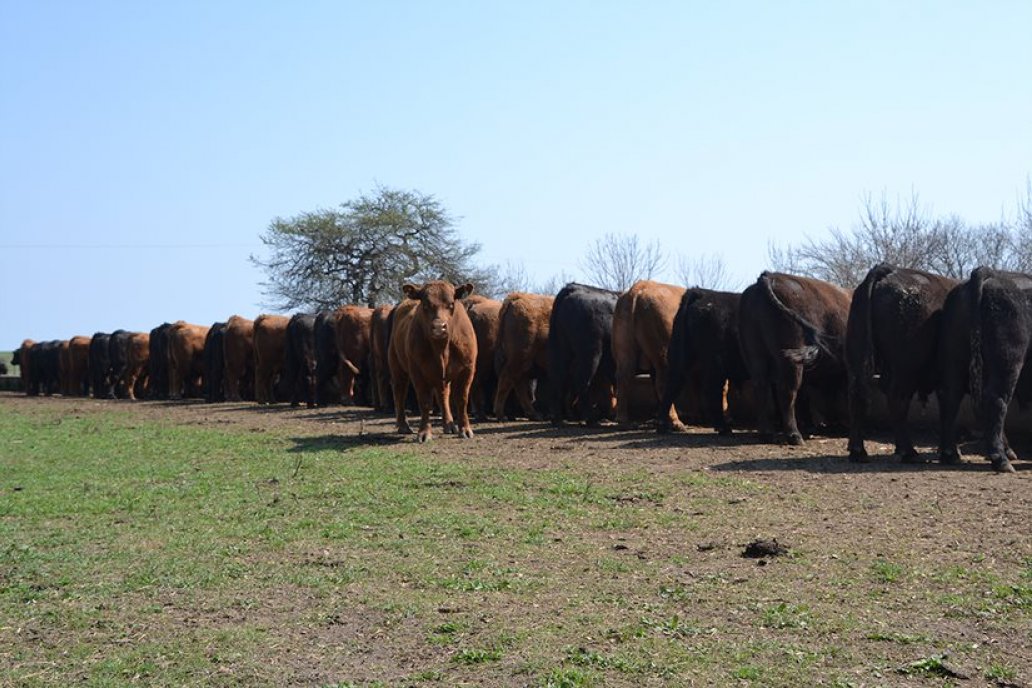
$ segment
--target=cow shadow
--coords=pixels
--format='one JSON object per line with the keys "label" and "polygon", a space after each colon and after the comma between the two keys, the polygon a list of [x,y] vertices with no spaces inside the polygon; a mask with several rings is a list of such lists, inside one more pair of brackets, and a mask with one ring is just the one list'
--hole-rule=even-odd
{"label": "cow shadow", "polygon": [[315,454],[328,452],[341,453],[352,449],[369,448],[400,445],[411,441],[410,436],[406,435],[373,432],[350,435],[334,434],[311,436],[293,437],[289,439],[294,445],[288,449],[288,453],[307,454]]}
{"label": "cow shadow", "polygon": [[[796,456],[786,455],[762,457],[745,457],[711,465],[708,470],[715,472],[756,472],[799,471],[817,474],[861,474],[868,473],[901,474],[931,472],[978,472],[990,474],[994,473],[990,463],[973,451],[967,454],[967,458],[958,463],[946,464],[936,461],[935,452],[921,452],[921,462],[905,463],[889,454],[871,455],[865,463],[850,462],[845,453],[811,456]],[[1013,465],[1017,472],[1032,471],[1032,462],[1018,460]]]}

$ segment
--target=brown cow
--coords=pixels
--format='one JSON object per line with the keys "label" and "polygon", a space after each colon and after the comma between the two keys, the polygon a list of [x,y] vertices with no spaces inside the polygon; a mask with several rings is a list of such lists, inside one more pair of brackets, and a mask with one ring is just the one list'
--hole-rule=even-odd
{"label": "brown cow", "polygon": [[388,361],[388,343],[391,321],[391,315],[395,306],[385,305],[374,308],[371,319],[370,344],[370,390],[372,394],[372,405],[378,411],[389,411],[391,407],[390,376]]}
{"label": "brown cow", "polygon": [[24,339],[19,349],[15,350],[12,359],[12,364],[19,366],[22,391],[29,395],[32,384],[31,352],[36,342],[30,339]]}
{"label": "brown cow", "polygon": [[255,365],[255,399],[260,404],[269,404],[276,401],[274,386],[278,376],[283,373],[285,360],[286,331],[290,317],[264,314],[257,317],[253,325],[253,341]]}
{"label": "brown cow", "polygon": [[525,415],[534,420],[542,420],[543,416],[534,407],[534,395],[533,380],[544,376],[548,368],[548,345],[549,323],[554,297],[541,295],[516,292],[508,295],[502,305],[499,316],[498,340],[494,364],[498,377],[493,405],[496,418],[500,420],[506,417],[505,408],[509,397],[514,391]]}
{"label": "brown cow", "polygon": [[334,313],[335,319],[337,351],[340,357],[339,375],[341,395],[345,404],[356,404],[356,380],[364,401],[368,401],[370,377],[367,364],[370,356],[370,349],[373,309],[354,305],[339,307]]}
{"label": "brown cow", "polygon": [[496,392],[497,384],[497,376],[494,364],[498,338],[502,302],[478,295],[470,295],[463,300],[476,335],[478,351],[475,374],[471,390],[470,403],[480,421],[486,420]]}
{"label": "brown cow", "polygon": [[132,333],[129,342],[127,360],[121,386],[126,390],[127,395],[130,400],[135,400],[139,397],[147,394],[149,383],[148,376],[150,352],[150,337],[149,333]]}
{"label": "brown cow", "polygon": [[[395,309],[388,351],[398,432],[409,433],[411,429],[405,417],[405,404],[409,382],[414,387],[421,412],[421,420],[418,438],[421,443],[432,439],[430,416],[435,400],[440,401],[445,433],[456,432],[463,438],[473,437],[473,433],[468,414],[468,397],[475,371],[477,355],[477,342],[474,330],[461,299],[472,292],[474,286],[467,284],[457,287],[443,281],[433,281],[418,287],[406,283],[402,289],[408,298]],[[452,416],[451,392],[454,384],[455,408],[458,412],[458,427]]]}
{"label": "brown cow", "polygon": [[780,415],[781,425],[789,443],[798,445],[804,442],[796,420],[796,401],[805,378],[807,389],[822,397],[829,398],[845,393],[847,385],[844,348],[847,321],[851,300],[850,292],[821,280],[785,274],[765,272],[743,292],[739,310],[739,337],[743,359],[753,380],[758,406],[758,424],[762,438],[773,438],[772,401]]}
{"label": "brown cow", "polygon": [[[623,425],[630,421],[630,399],[635,377],[640,372],[648,372],[652,378],[657,402],[661,401],[665,390],[668,364],[667,356],[672,334],[674,320],[682,297],[686,290],[681,287],[642,279],[635,283],[618,298],[613,316],[612,335],[612,348],[616,371],[617,419]],[[684,430],[674,404],[665,409],[659,409],[659,413],[669,419],[670,428]]]}
{"label": "brown cow", "polygon": [[200,395],[203,389],[204,359],[204,344],[210,327],[183,323],[178,323],[170,329],[168,345],[169,357],[169,397],[175,399]]}
{"label": "brown cow", "polygon": [[61,361],[62,394],[70,396],[87,396],[89,387],[89,347],[91,338],[83,336],[74,336],[62,346]]}
{"label": "brown cow", "polygon": [[250,398],[253,393],[255,370],[254,335],[254,321],[233,314],[227,321],[223,340],[224,356],[224,381],[227,401],[238,402],[246,398]]}

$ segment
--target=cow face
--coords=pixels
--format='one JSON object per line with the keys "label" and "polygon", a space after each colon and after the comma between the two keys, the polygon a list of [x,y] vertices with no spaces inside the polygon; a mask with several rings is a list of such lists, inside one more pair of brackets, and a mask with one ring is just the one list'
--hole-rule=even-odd
{"label": "cow face", "polygon": [[473,285],[469,283],[456,287],[444,281],[429,282],[420,288],[407,284],[403,286],[403,291],[408,298],[420,301],[418,317],[427,328],[431,339],[438,341],[446,341],[450,335],[450,324],[454,315],[457,301],[473,293]]}

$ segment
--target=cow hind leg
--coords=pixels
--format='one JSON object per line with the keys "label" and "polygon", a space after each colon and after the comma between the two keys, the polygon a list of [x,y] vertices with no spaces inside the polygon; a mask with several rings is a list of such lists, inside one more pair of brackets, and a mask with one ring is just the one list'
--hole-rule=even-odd
{"label": "cow hind leg", "polygon": [[785,361],[775,381],[775,397],[778,411],[780,415],[786,440],[789,444],[797,446],[803,444],[803,438],[798,427],[796,417],[796,402],[803,375],[802,366]]}
{"label": "cow hind leg", "polygon": [[1007,443],[1004,431],[1004,425],[1008,408],[1018,377],[1019,370],[1006,371],[989,379],[984,387],[982,402],[982,411],[987,449],[987,459],[991,461],[994,470],[998,472],[1015,472],[1008,453],[1013,454]]}
{"label": "cow hind leg", "polygon": [[413,432],[406,418],[406,402],[408,394],[409,382],[408,376],[397,370],[392,376],[392,380],[393,396],[395,405],[396,425],[396,432],[399,434],[410,434]]}
{"label": "cow hind leg", "polygon": [[469,415],[469,400],[472,381],[472,374],[466,373],[457,377],[454,382],[447,386],[446,393],[450,394],[454,385],[454,399],[457,416],[457,434],[460,439],[466,439],[474,437]]}
{"label": "cow hind leg", "polygon": [[850,375],[848,386],[849,399],[850,431],[847,447],[850,462],[868,462],[868,455],[865,446],[866,423],[868,411],[868,390],[866,386],[866,382],[857,375]]}
{"label": "cow hind leg", "polygon": [[904,463],[914,463],[921,462],[921,458],[913,444],[907,424],[908,415],[914,390],[910,386],[892,385],[889,391],[889,410],[891,423],[894,431],[895,447],[894,456]]}

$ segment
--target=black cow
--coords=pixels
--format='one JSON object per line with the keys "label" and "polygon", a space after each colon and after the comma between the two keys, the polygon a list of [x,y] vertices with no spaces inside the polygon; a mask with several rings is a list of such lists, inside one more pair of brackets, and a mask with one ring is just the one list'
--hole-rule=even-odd
{"label": "black cow", "polygon": [[923,271],[880,264],[871,269],[854,292],[848,319],[845,345],[849,395],[850,433],[848,448],[850,461],[867,461],[864,441],[871,383],[876,379],[879,388],[887,395],[890,419],[895,439],[895,454],[903,463],[920,460],[907,428],[907,414],[915,392],[925,399],[938,385],[938,349],[943,308],[948,292],[958,283],[951,279]]}
{"label": "black cow", "polygon": [[740,386],[749,376],[741,355],[739,344],[738,315],[742,294],[697,288],[690,288],[682,296],[674,322],[668,354],[668,369],[666,383],[657,418],[657,432],[668,432],[672,429],[669,414],[665,410],[677,401],[689,380],[698,380],[702,409],[708,422],[721,434],[731,434],[731,428],[723,408],[725,383]]}
{"label": "black cow", "polygon": [[551,420],[554,425],[562,425],[569,402],[573,402],[578,418],[591,426],[612,413],[612,389],[615,382],[615,367],[611,347],[611,340],[613,316],[619,293],[587,285],[569,283],[557,294],[550,317],[548,344],[549,378],[554,383],[551,400]]}
{"label": "black cow", "polygon": [[1010,461],[1016,458],[1004,435],[1004,423],[1009,403],[1015,394],[1021,404],[1032,399],[1032,372],[1025,372],[1024,364],[1032,347],[1032,276],[980,267],[972,272],[969,280],[955,287],[948,295],[943,310],[942,336],[939,356],[940,374],[937,394],[940,406],[940,460],[946,463],[957,463],[961,457],[957,444],[956,415],[965,392],[970,391],[978,417],[984,429],[988,458],[998,472],[1014,472]]}
{"label": "black cow", "polygon": [[110,334],[108,353],[109,377],[114,395],[118,398],[128,398],[128,393],[122,385],[123,376],[125,376],[129,361],[129,345],[134,333],[119,329]]}
{"label": "black cow", "polygon": [[820,280],[780,273],[763,272],[755,283],[746,288],[742,295],[739,312],[739,337],[742,356],[754,385],[757,398],[758,423],[761,437],[773,439],[772,411],[776,408],[788,443],[798,445],[804,441],[796,419],[796,402],[806,376],[807,391],[818,400],[832,403],[846,386],[844,343],[850,300],[849,293],[836,286]]}
{"label": "black cow", "polygon": [[204,371],[203,378],[205,400],[209,403],[216,403],[225,401],[225,391],[224,387],[225,371],[224,342],[227,323],[223,322],[217,322],[212,324],[206,336],[204,345],[203,356]]}
{"label": "black cow", "polygon": [[91,339],[89,351],[89,368],[94,398],[101,399],[101,398],[114,399],[115,397],[113,386],[114,382],[110,376],[110,343],[111,335],[99,332],[94,334]]}
{"label": "black cow", "polygon": [[174,324],[166,322],[150,331],[149,347],[150,351],[148,363],[149,393],[150,398],[162,400],[169,398],[169,333]]}
{"label": "black cow", "polygon": [[341,402],[341,391],[336,379],[341,363],[337,340],[336,315],[335,311],[322,311],[316,317],[314,325],[315,354],[317,382],[316,395],[316,402],[320,407]]}
{"label": "black cow", "polygon": [[41,394],[49,396],[60,390],[60,358],[61,340],[51,340],[34,344],[31,351],[30,358],[32,385],[29,393],[33,396]]}
{"label": "black cow", "polygon": [[311,314],[295,314],[288,323],[286,333],[284,376],[285,388],[289,395],[291,406],[298,406],[303,399],[309,408],[314,407],[316,399],[316,381],[315,326],[316,316]]}

